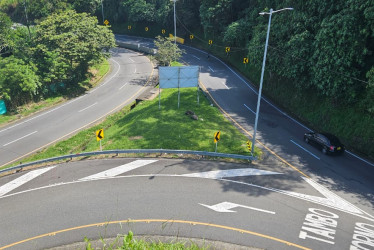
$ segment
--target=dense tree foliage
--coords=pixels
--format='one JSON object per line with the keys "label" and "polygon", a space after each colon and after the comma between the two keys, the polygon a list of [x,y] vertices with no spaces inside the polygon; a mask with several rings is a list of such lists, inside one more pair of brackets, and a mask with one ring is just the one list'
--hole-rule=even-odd
{"label": "dense tree foliage", "polygon": [[170,65],[172,61],[179,61],[179,60],[184,52],[184,51],[179,48],[174,42],[174,38],[165,38],[157,35],[156,39],[155,44],[158,50],[158,54],[157,52],[156,57],[160,64],[164,66],[168,66]]}
{"label": "dense tree foliage", "polygon": [[108,49],[115,46],[114,36],[109,28],[98,24],[97,18],[85,13],[78,13],[73,10],[69,10],[63,11],[62,9],[56,13],[49,15],[39,20],[39,24],[32,26],[30,30],[23,26],[12,29],[9,23],[9,18],[2,12],[0,16],[2,33],[0,40],[2,48],[8,48],[8,53],[12,56],[0,58],[0,99],[4,99],[8,107],[15,107],[21,104],[26,103],[36,97],[49,94],[52,85],[63,84],[68,87],[73,87],[80,81],[86,78],[90,66],[105,57],[109,56]]}

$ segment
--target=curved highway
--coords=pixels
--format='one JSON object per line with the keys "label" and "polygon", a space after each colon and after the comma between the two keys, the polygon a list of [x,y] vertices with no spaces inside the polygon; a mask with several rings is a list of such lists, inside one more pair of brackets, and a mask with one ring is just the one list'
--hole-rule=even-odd
{"label": "curved highway", "polygon": [[[18,249],[41,249],[82,241],[85,236],[96,239],[102,236],[112,237],[130,230],[139,235],[166,235],[208,239],[255,247],[273,249],[374,249],[374,167],[372,163],[348,153],[340,157],[326,156],[302,141],[304,132],[310,130],[263,98],[260,112],[258,144],[265,152],[263,160],[250,165],[216,162],[180,160],[132,159],[96,160],[62,164],[15,174],[0,178],[0,211],[2,215],[0,247]],[[257,96],[256,91],[249,82],[218,59],[194,48],[184,47],[187,52],[182,59],[188,64],[201,66],[200,79],[201,87],[206,89],[225,115],[248,136],[252,133]],[[153,44],[147,40],[117,35],[117,40],[130,41],[148,46]],[[117,83],[117,91],[121,86]]]}
{"label": "curved highway", "polygon": [[145,87],[153,73],[153,66],[147,57],[141,54],[122,48],[114,48],[110,61],[112,70],[105,78],[103,83],[82,96],[46,111],[37,114],[7,126],[0,128],[0,167],[23,158],[24,156],[36,151],[66,137],[70,136],[80,130],[102,119],[109,114],[134,101],[136,97],[145,90]]}
{"label": "curved highway", "polygon": [[119,234],[126,234],[130,229],[137,235],[157,235],[172,236],[175,240],[179,237],[198,238],[247,246],[269,249],[348,249],[352,246],[367,247],[354,249],[372,249],[372,239],[374,235],[374,217],[338,196],[312,180],[300,177],[298,172],[285,170],[283,166],[258,166],[230,163],[173,159],[168,160],[147,158],[139,159],[92,160],[62,164],[11,175],[0,179],[0,211],[2,218],[0,240],[0,249],[43,249],[66,245],[76,242],[84,242],[84,236],[93,239],[115,237]]}

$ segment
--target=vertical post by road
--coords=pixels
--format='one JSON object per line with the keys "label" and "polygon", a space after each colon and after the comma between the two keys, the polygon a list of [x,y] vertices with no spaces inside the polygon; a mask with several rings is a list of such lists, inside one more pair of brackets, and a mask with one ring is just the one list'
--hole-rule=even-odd
{"label": "vertical post by road", "polygon": [[261,97],[262,88],[264,75],[265,66],[267,51],[268,44],[270,31],[271,22],[272,14],[276,12],[279,12],[285,10],[293,10],[293,8],[286,8],[275,11],[271,8],[269,13],[263,12],[262,12],[258,14],[263,15],[268,14],[269,16],[268,26],[267,33],[266,41],[265,45],[263,61],[261,74],[260,85],[259,89],[257,105],[256,112],[255,124],[254,128],[254,132],[252,142],[252,152],[251,150],[252,156],[254,153],[255,144],[256,138],[257,128],[259,113]]}
{"label": "vertical post by road", "polygon": [[103,0],[101,0],[102,13],[103,25],[105,20],[104,18],[104,14],[103,5]]}
{"label": "vertical post by road", "polygon": [[174,55],[174,61],[176,58],[176,0],[173,0],[174,4],[174,43],[175,47],[174,50],[175,48]]}
{"label": "vertical post by road", "polygon": [[31,40],[31,34],[29,26],[28,15],[27,13],[26,0],[24,0],[24,7],[25,11],[26,25],[28,30],[29,36],[30,42]]}

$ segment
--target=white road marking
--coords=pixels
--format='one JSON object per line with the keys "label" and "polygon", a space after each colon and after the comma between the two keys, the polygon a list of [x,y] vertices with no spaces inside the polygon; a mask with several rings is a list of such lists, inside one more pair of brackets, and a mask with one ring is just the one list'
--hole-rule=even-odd
{"label": "white road marking", "polygon": [[[302,178],[309,183],[309,181],[314,183],[318,188],[317,188],[319,192],[322,188],[324,192],[328,192],[328,198],[324,198],[302,194],[273,188],[266,187],[248,183],[226,179],[216,179],[219,181],[229,182],[258,188],[279,193],[299,199],[335,209],[370,221],[374,222],[374,217],[368,213],[358,208],[336,195],[325,188],[316,183],[313,180],[303,177]],[[0,196],[0,199],[9,197],[30,192],[41,190],[54,187],[73,184],[80,183],[84,181],[96,181],[102,179],[90,179],[84,180],[85,178],[75,181],[62,183],[58,183],[46,186],[30,189],[11,194]],[[152,174],[152,175],[146,174],[148,175],[139,175],[119,176],[107,177],[110,178],[129,178],[158,177],[187,177],[184,175],[158,174],[156,175]],[[188,178],[193,176],[187,176]],[[346,207],[351,209],[345,209]],[[346,204],[342,206],[342,204]]]}
{"label": "white road marking", "polygon": [[97,103],[96,101],[95,103],[77,112],[81,112],[86,110],[96,105]]}
{"label": "white road marking", "polygon": [[66,106],[82,98],[84,96],[82,96],[59,106],[53,109],[39,115],[33,117],[29,119],[22,122],[21,122],[9,127],[2,130],[0,130],[0,134],[1,133],[5,131],[9,130],[13,128],[26,123],[43,116],[47,114],[57,110],[61,108],[62,107]]}
{"label": "white road marking", "polygon": [[119,72],[121,68],[120,64],[118,62],[111,58],[110,60],[111,60],[117,64],[118,66],[118,68],[115,74],[107,80],[101,85],[95,88],[89,92],[88,93],[90,94],[94,92],[100,88],[104,86],[115,77],[116,77]]}
{"label": "white road marking", "polygon": [[134,75],[137,71],[136,67],[135,66]]}
{"label": "white road marking", "polygon": [[129,59],[131,62],[135,62],[130,56]]}
{"label": "white road marking", "polygon": [[7,193],[8,193],[13,190],[20,186],[37,177],[50,170],[54,168],[56,166],[51,166],[53,167],[49,167],[32,171],[28,173],[23,175],[16,179],[0,187],[0,196],[2,196]]}
{"label": "white road marking", "polygon": [[200,58],[194,55],[191,55],[194,57],[199,60],[202,60]]}
{"label": "white road marking", "polygon": [[231,177],[246,176],[270,175],[274,175],[283,174],[281,173],[273,172],[269,171],[250,168],[243,168],[241,169],[220,170],[214,171],[202,172],[198,173],[186,174],[181,175],[181,176],[188,177],[197,177],[201,178],[218,179]]}
{"label": "white road marking", "polygon": [[300,148],[304,150],[305,151],[310,154],[317,159],[320,160],[320,158],[315,155],[300,145],[292,140],[290,140],[290,141]]}
{"label": "white road marking", "polygon": [[275,212],[261,209],[247,206],[242,205],[229,202],[222,202],[211,206],[199,203],[201,205],[213,210],[217,212],[237,212],[229,209],[231,209],[236,207],[240,207],[249,209],[262,212],[271,214],[275,214]]}
{"label": "white road marking", "polygon": [[120,90],[128,84],[127,81],[124,85],[119,88],[119,90]]}
{"label": "white road marking", "polygon": [[208,66],[211,71],[214,72],[214,70],[209,66]]}
{"label": "white road marking", "polygon": [[245,107],[254,114],[257,114],[245,104],[244,105]]}
{"label": "white road marking", "polygon": [[228,90],[229,88],[225,83],[223,80],[222,83]]}
{"label": "white road marking", "polygon": [[116,176],[135,169],[152,163],[157,162],[157,160],[137,160],[127,164],[104,171],[87,177],[82,178],[79,180],[90,180],[95,179],[108,178]]}
{"label": "white road marking", "polygon": [[27,137],[38,132],[39,131],[35,131],[33,132],[28,134],[22,137],[12,141],[3,145],[4,147],[18,141]]}

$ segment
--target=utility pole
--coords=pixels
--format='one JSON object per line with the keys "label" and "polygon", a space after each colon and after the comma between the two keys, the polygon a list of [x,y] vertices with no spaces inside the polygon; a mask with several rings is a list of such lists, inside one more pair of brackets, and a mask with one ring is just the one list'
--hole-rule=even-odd
{"label": "utility pole", "polygon": [[24,0],[24,5],[25,13],[26,21],[26,25],[28,29],[29,36],[30,42],[31,40],[31,34],[29,26],[28,16],[27,13],[26,0]]}
{"label": "utility pole", "polygon": [[103,19],[102,23],[104,24],[105,19],[104,21],[104,15],[103,4],[103,0],[101,0],[102,14],[102,19]]}

